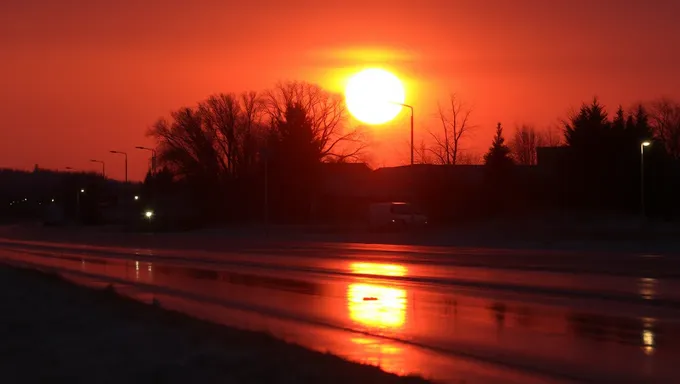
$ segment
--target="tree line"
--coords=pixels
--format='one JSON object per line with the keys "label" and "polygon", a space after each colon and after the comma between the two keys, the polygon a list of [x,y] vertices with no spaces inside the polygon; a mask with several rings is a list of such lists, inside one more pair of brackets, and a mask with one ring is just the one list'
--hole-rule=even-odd
{"label": "tree line", "polygon": [[[313,189],[320,181],[319,163],[356,161],[362,158],[367,147],[361,127],[351,127],[343,98],[314,84],[293,81],[280,83],[271,89],[261,92],[248,92],[238,95],[230,93],[211,96],[194,107],[184,107],[172,112],[169,119],[161,118],[147,131],[157,142],[158,159],[163,169],[160,174],[152,176],[151,181],[171,175],[182,182],[185,192],[193,201],[197,201],[202,212],[222,217],[226,214],[239,217],[253,211],[269,192],[273,214],[301,220],[306,218],[294,217],[296,212],[309,212],[305,207],[313,197]],[[225,204],[237,203],[238,209],[225,210]],[[265,181],[262,176],[266,171],[268,175]]]}
{"label": "tree line", "polygon": [[[680,192],[680,104],[668,98],[662,98],[649,103],[640,103],[626,111],[620,105],[612,118],[598,99],[594,98],[591,103],[583,103],[579,110],[562,120],[563,130],[563,142],[553,164],[552,174],[543,176],[542,183],[549,179],[551,187],[546,194],[554,197],[549,205],[577,209],[631,213],[638,212],[644,213],[644,207],[649,206],[651,215],[668,218],[677,217],[679,210],[676,203]],[[484,158],[485,165],[496,174],[507,175],[513,165],[537,165],[539,147],[546,146],[545,137],[541,137],[533,127],[524,125],[516,129],[509,144],[505,144],[500,122],[491,146]]]}
{"label": "tree line", "polygon": [[[193,106],[181,108],[154,123],[147,133],[156,140],[160,172],[147,176],[147,185],[158,194],[172,190],[179,191],[205,215],[220,219],[263,218],[262,202],[267,200],[274,220],[306,222],[311,219],[310,205],[315,205],[323,178],[321,164],[329,162],[359,162],[364,160],[369,144],[361,127],[353,127],[341,95],[331,93],[314,84],[293,81],[279,83],[269,90],[236,94],[230,93],[213,95]],[[529,124],[517,126],[506,141],[503,126],[499,123],[491,146],[481,160],[486,166],[489,184],[496,188],[502,183],[513,183],[514,165],[537,165],[539,147],[560,147],[565,148],[552,182],[559,194],[536,187],[549,195],[570,194],[558,199],[560,205],[569,204],[587,207],[604,206],[631,211],[637,209],[639,196],[639,145],[644,140],[654,140],[649,152],[650,188],[654,191],[664,191],[663,184],[654,180],[671,177],[680,158],[680,104],[670,99],[660,99],[651,103],[639,104],[627,111],[619,106],[612,119],[600,101],[595,99],[561,121],[562,127],[540,130]],[[456,95],[452,95],[445,106],[438,107],[440,129],[428,131],[429,138],[416,149],[420,163],[455,165],[476,163],[463,144],[477,127],[473,122],[472,110]],[[546,184],[535,180],[528,184]]]}
{"label": "tree line", "polygon": [[[581,127],[588,113],[601,113],[599,123],[602,132],[607,132],[611,128],[610,134],[618,137],[629,135],[634,141],[643,138],[660,143],[668,154],[677,159],[680,159],[680,103],[670,98],[664,97],[653,101],[636,104],[626,111],[620,104],[613,119],[609,119],[608,113],[596,97],[592,104],[584,103],[579,110],[560,120],[559,124],[539,129],[533,124],[524,123],[514,128],[508,138],[509,155],[516,165],[537,165],[537,148],[542,147],[572,146],[574,138],[573,127]],[[465,143],[479,126],[474,124],[472,114],[473,108],[468,105],[456,94],[452,94],[446,106],[438,105],[438,119],[441,123],[440,128],[427,130],[429,140],[422,142],[417,151],[420,163],[448,165],[461,165],[478,163],[476,156],[464,147]],[[599,128],[581,130],[577,128],[577,136],[583,134],[587,137]],[[606,137],[614,140],[607,144],[619,145],[614,137]]]}

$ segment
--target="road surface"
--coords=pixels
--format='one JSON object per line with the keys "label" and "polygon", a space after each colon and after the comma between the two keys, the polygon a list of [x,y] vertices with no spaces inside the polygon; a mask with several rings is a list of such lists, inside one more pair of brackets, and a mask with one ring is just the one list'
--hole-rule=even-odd
{"label": "road surface", "polygon": [[680,278],[680,259],[671,255],[581,253],[460,248],[312,243],[269,243],[237,245],[216,251],[78,245],[0,239],[0,255],[4,261],[57,271],[81,283],[98,286],[111,284],[119,291],[143,301],[160,301],[162,305],[226,324],[269,332],[283,339],[359,361],[378,364],[385,370],[402,374],[415,373],[444,382],[488,383],[503,382],[677,382],[680,378],[673,365],[680,357]]}

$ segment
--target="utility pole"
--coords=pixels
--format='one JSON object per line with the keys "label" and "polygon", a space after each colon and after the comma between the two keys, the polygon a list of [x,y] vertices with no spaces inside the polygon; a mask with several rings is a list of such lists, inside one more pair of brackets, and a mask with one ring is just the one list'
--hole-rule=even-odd
{"label": "utility pole", "polygon": [[641,169],[640,176],[640,199],[641,218],[643,221],[646,219],[645,198],[644,194],[645,190],[644,185],[644,148],[651,145],[651,141],[643,141],[640,146],[641,153],[640,162]]}

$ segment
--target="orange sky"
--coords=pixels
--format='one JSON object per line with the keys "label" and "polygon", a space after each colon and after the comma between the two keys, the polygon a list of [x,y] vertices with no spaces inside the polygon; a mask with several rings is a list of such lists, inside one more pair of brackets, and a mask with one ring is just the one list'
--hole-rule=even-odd
{"label": "orange sky", "polygon": [[[49,168],[99,169],[87,160],[95,158],[107,161],[107,173],[113,178],[123,178],[123,159],[107,152],[112,149],[129,151],[130,179],[141,179],[146,171],[148,153],[132,149],[138,145],[154,145],[145,135],[146,128],[158,118],[181,106],[191,105],[213,93],[267,88],[278,80],[295,79],[314,81],[337,91],[346,75],[362,65],[374,64],[390,68],[407,82],[407,102],[415,106],[417,132],[438,129],[435,113],[438,99],[444,102],[449,92],[456,92],[475,107],[473,122],[480,127],[465,147],[480,154],[487,149],[495,123],[501,120],[510,132],[518,122],[546,126],[596,94],[610,107],[665,95],[680,99],[680,26],[676,22],[680,4],[673,0],[587,1],[583,0],[375,1],[187,1],[76,0],[57,2],[46,0],[4,0],[0,5],[0,106],[3,118],[0,128],[0,167],[32,168],[34,164]],[[406,112],[389,126],[374,129],[373,165],[393,165],[408,162],[408,123]]]}

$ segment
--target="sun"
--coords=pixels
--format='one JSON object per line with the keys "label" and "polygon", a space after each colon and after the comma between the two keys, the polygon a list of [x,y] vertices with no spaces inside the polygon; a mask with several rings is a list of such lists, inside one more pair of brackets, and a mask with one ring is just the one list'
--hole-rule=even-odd
{"label": "sun", "polygon": [[377,68],[369,68],[361,71],[350,78],[345,89],[345,94],[346,102],[349,112],[357,119],[365,123],[375,125],[383,124],[395,118],[401,110],[405,99],[405,92],[402,83],[398,77],[388,71]]}

